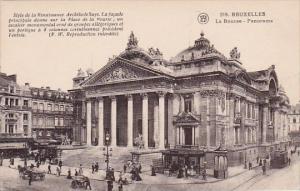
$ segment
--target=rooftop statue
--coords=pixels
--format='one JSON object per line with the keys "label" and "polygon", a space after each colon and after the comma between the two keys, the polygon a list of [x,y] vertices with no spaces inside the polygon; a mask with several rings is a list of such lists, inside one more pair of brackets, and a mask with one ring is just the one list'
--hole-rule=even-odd
{"label": "rooftop statue", "polygon": [[234,47],[230,52],[230,58],[233,59],[240,59],[240,54],[237,49],[237,47]]}
{"label": "rooftop statue", "polygon": [[138,45],[138,41],[133,32],[132,31],[129,37],[129,40],[128,41],[126,50],[133,49],[131,48],[136,48]]}

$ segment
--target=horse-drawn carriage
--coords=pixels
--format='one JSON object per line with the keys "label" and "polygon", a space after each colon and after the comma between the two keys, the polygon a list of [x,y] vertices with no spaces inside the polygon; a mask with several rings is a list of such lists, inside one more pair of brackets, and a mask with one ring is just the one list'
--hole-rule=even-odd
{"label": "horse-drawn carriage", "polygon": [[84,188],[86,185],[87,181],[87,177],[83,176],[73,176],[72,179],[71,184],[71,188],[75,189],[78,188]]}
{"label": "horse-drawn carriage", "polygon": [[29,179],[30,174],[32,176],[32,180],[35,181],[35,180],[39,180],[43,181],[45,178],[45,173],[46,175],[45,171],[40,170],[36,168],[31,168],[18,166],[19,174],[19,176],[23,179]]}

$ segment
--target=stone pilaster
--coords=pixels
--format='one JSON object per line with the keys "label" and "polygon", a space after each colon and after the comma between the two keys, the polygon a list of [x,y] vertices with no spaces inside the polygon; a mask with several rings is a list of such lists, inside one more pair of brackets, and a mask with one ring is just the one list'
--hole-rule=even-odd
{"label": "stone pilaster", "polygon": [[117,126],[116,128],[117,120],[117,98],[114,96],[110,97],[111,99],[111,146],[116,146],[117,144],[116,134],[117,128],[116,130]]}
{"label": "stone pilaster", "polygon": [[87,139],[87,145],[90,146],[91,146],[91,119],[92,121],[91,116],[91,100],[88,100],[87,103],[87,114],[86,119],[87,137],[86,135]]}
{"label": "stone pilaster", "polygon": [[98,138],[99,136],[98,141],[98,146],[103,146],[104,140],[104,101],[102,97],[98,98]]}
{"label": "stone pilaster", "polygon": [[195,92],[193,97],[194,107],[194,111],[198,116],[200,113],[200,99],[201,95],[200,97],[200,92]]}
{"label": "stone pilaster", "polygon": [[263,108],[263,117],[262,121],[263,119],[262,126],[262,142],[263,144],[266,143],[267,130],[268,124],[268,116],[269,110],[267,105],[264,105]]}

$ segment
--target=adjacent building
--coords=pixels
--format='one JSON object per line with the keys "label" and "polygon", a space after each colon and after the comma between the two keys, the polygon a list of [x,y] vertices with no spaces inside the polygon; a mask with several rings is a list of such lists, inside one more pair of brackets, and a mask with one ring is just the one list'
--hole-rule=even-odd
{"label": "adjacent building", "polygon": [[46,87],[36,88],[33,87],[29,89],[31,93],[32,111],[32,133],[34,138],[38,139],[64,141],[68,141],[72,140],[72,134],[73,111],[73,107],[71,98],[68,93],[64,92],[60,90],[51,90],[50,87]]}
{"label": "adjacent building", "polygon": [[154,48],[145,50],[138,46],[138,39],[131,33],[125,50],[117,56],[112,59],[103,67],[94,73],[79,71],[77,75],[73,80],[73,89],[69,91],[72,96],[74,105],[74,140],[89,145],[105,145],[105,135],[109,134],[110,146],[131,148],[136,146],[135,138],[142,137],[144,148],[155,148],[161,150],[166,154],[170,153],[165,161],[183,161],[196,164],[202,163],[204,154],[225,148],[228,152],[228,165],[242,164],[246,160],[251,160],[259,156],[264,157],[274,150],[279,149],[286,149],[288,140],[287,113],[289,109],[289,100],[278,80],[274,65],[261,71],[248,72],[243,65],[237,48],[232,49],[228,58],[218,51],[202,33],[193,46],[187,48],[168,61],[164,59],[161,50]]}
{"label": "adjacent building", "polygon": [[300,131],[300,103],[297,104],[292,106],[291,107],[291,108],[288,114],[288,127],[290,131]]}
{"label": "adjacent building", "polygon": [[291,108],[288,114],[288,122],[289,134],[291,138],[294,145],[299,146],[300,146],[300,103],[296,103],[298,104],[291,106]]}
{"label": "adjacent building", "polygon": [[46,142],[55,142],[59,143],[64,140],[66,144],[71,142],[72,136],[73,107],[71,98],[67,92],[63,92],[60,90],[52,90],[48,87],[44,88],[38,88],[30,87],[29,83],[25,83],[24,86],[18,84],[16,75],[8,75],[4,73],[0,73],[0,141],[1,143],[0,148],[13,150],[13,148],[20,149],[24,148],[26,143],[35,139],[43,140]]}

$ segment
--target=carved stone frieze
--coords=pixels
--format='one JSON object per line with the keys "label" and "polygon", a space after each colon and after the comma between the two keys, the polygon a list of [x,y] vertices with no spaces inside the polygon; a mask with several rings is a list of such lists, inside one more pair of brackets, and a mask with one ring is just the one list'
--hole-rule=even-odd
{"label": "carved stone frieze", "polygon": [[218,90],[202,90],[204,91],[200,91],[200,95],[203,97],[214,97],[225,98],[225,92]]}

